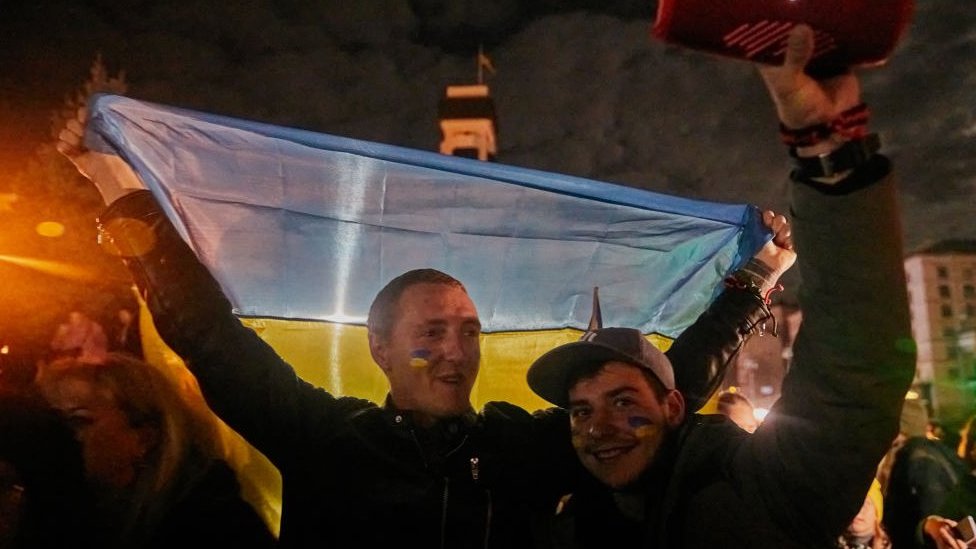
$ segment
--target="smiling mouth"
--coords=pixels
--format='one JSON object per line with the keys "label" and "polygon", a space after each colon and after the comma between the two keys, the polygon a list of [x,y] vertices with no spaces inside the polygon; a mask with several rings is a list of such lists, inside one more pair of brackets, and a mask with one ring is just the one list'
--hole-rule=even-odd
{"label": "smiling mouth", "polygon": [[436,379],[437,381],[448,384],[455,385],[461,384],[464,378],[461,374],[450,374],[448,375],[438,376]]}
{"label": "smiling mouth", "polygon": [[633,447],[631,444],[626,446],[617,446],[592,450],[589,452],[593,457],[599,461],[611,461],[629,452]]}

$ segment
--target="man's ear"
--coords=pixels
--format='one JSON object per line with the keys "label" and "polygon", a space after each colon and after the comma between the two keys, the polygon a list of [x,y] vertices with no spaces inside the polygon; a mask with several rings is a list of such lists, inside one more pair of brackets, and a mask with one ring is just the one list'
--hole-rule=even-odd
{"label": "man's ear", "polygon": [[668,426],[674,428],[680,425],[683,421],[685,417],[685,402],[682,394],[677,390],[670,390],[664,399],[664,404],[667,415],[666,419]]}
{"label": "man's ear", "polygon": [[385,339],[379,335],[372,331],[368,331],[368,340],[370,353],[374,361],[384,372],[388,374],[390,370],[388,358],[388,349],[385,343]]}

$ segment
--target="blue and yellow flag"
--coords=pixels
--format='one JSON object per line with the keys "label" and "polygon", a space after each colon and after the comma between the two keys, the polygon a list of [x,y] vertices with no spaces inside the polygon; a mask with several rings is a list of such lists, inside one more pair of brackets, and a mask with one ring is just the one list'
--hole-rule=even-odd
{"label": "blue and yellow flag", "polygon": [[482,372],[472,401],[508,400],[534,410],[544,404],[525,387],[524,374],[530,362],[554,345],[577,338],[589,321],[592,287],[599,286],[605,325],[636,327],[657,337],[663,347],[691,323],[720,292],[723,279],[769,239],[755,206],[697,201],[591,180],[298,130],[163,106],[114,95],[101,95],[91,103],[88,142],[93,149],[118,154],[130,164],[155,195],[184,238],[219,281],[238,315],[289,360],[303,377],[334,392],[382,400],[388,386],[368,354],[364,325],[371,299],[387,281],[409,269],[433,266],[462,280],[478,308],[484,327]]}
{"label": "blue and yellow flag", "polygon": [[[218,280],[240,318],[288,360],[302,377],[335,393],[382,401],[389,386],[368,352],[365,322],[371,299],[390,279],[411,268],[436,267],[465,283],[483,321],[482,367],[472,400],[476,408],[490,400],[507,400],[531,410],[547,405],[527,389],[524,373],[533,360],[554,346],[577,339],[589,323],[592,288],[600,287],[604,325],[638,327],[663,348],[696,318],[720,292],[724,278],[752,255],[769,237],[755,207],[688,200],[597,181],[314,133],[163,106],[104,94],[92,101],[86,141],[90,148],[119,156],[135,169],[190,246]],[[270,464],[228,429],[228,458],[240,473],[247,496],[276,532],[280,510],[280,479]],[[195,399],[200,392],[178,358],[161,344],[146,313],[141,317],[147,357],[157,366],[181,371]]]}

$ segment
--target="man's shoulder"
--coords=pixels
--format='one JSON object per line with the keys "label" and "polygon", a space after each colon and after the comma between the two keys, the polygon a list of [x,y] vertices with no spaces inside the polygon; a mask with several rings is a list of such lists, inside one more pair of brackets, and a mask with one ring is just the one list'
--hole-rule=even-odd
{"label": "man's shoulder", "polygon": [[529,411],[522,407],[512,403],[503,401],[491,401],[486,403],[478,415],[482,421],[493,423],[534,424],[544,424],[553,423],[562,424],[568,422],[568,411],[558,407],[541,408],[534,411]]}
{"label": "man's shoulder", "polygon": [[484,421],[502,421],[500,422],[509,421],[517,422],[524,421],[531,421],[533,414],[518,405],[504,401],[490,401],[484,405],[479,415]]}
{"label": "man's shoulder", "polygon": [[531,412],[517,405],[506,402],[490,402],[485,404],[482,410],[478,415],[480,430],[485,439],[493,439],[496,443],[511,444],[525,444],[534,448],[550,446],[554,448],[568,446],[569,438],[569,420],[567,411],[559,408],[549,408]]}
{"label": "man's shoulder", "polygon": [[748,436],[747,432],[737,425],[726,416],[722,414],[705,414],[697,413],[688,417],[683,428],[692,432],[705,432],[711,435],[719,433],[726,433],[730,436],[738,436],[743,435]]}
{"label": "man's shoulder", "polygon": [[[696,463],[702,460],[709,461],[721,458],[744,441],[748,440],[751,435],[722,414],[694,414],[688,418],[680,429],[678,442],[682,458]],[[690,456],[697,456],[693,461]]]}
{"label": "man's shoulder", "polygon": [[923,436],[909,438],[895,456],[895,465],[902,461],[907,464],[925,462],[936,464],[955,474],[966,473],[965,463],[948,447],[940,441],[929,439]]}
{"label": "man's shoulder", "polygon": [[902,447],[898,450],[897,454],[915,458],[942,458],[954,460],[958,458],[955,453],[941,442],[937,440],[933,440],[923,436],[915,436],[907,439]]}

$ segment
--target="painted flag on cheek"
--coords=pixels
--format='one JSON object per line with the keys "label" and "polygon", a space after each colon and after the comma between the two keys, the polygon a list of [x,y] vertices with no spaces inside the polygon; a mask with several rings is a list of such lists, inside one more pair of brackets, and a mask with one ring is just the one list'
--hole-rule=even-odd
{"label": "painted flag on cheek", "polygon": [[410,269],[432,266],[464,282],[483,323],[481,372],[472,399],[476,407],[489,400],[506,400],[534,410],[545,405],[525,386],[525,371],[534,359],[558,344],[578,339],[590,316],[592,287],[599,286],[605,325],[637,327],[664,347],[695,319],[720,292],[724,277],[750,257],[769,237],[754,206],[690,200],[592,180],[269,125],[165,106],[104,94],[91,102],[88,144],[94,149],[119,155],[134,168],[194,251],[218,280],[240,318],[268,341],[303,377],[338,394],[382,400],[388,388],[380,370],[370,361],[364,325],[372,297],[392,278]]}

